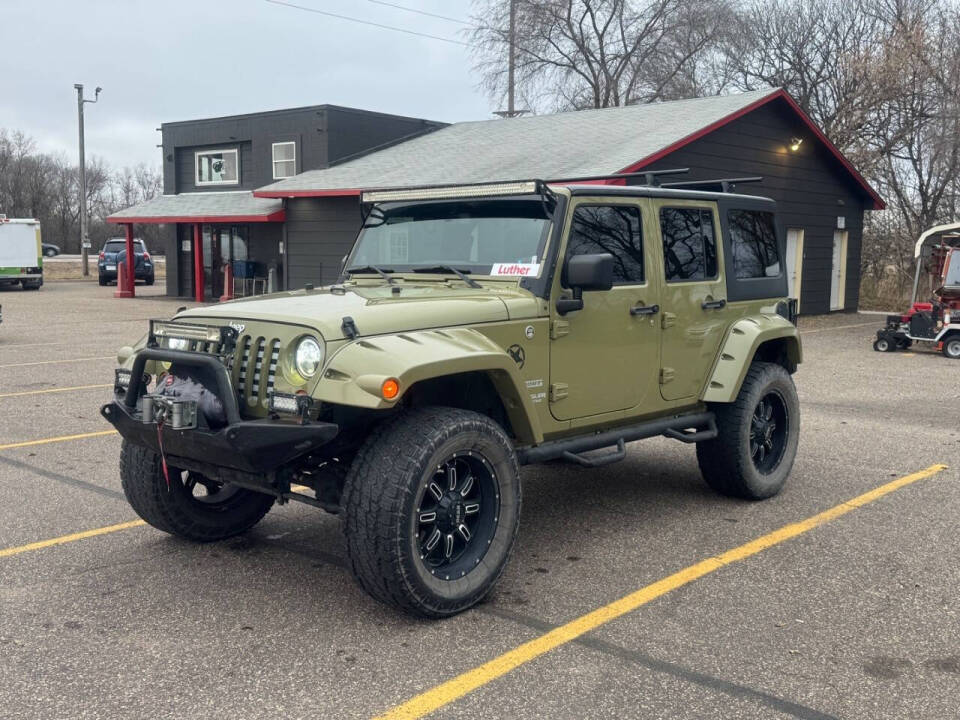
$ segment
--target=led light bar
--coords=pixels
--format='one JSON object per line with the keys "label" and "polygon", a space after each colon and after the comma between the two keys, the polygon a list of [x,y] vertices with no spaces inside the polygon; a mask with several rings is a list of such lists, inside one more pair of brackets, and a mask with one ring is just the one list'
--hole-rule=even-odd
{"label": "led light bar", "polygon": [[268,407],[271,412],[283,413],[297,415],[302,419],[306,418],[313,404],[313,400],[309,395],[303,394],[291,394],[276,392],[270,394],[268,401]]}
{"label": "led light bar", "polygon": [[115,393],[125,393],[129,387],[132,376],[132,372],[128,369],[122,368],[117,368],[115,371],[115,378],[114,389]]}
{"label": "led light bar", "polygon": [[468,185],[457,185],[389,190],[374,190],[362,192],[362,203],[375,203],[416,200],[456,199],[463,198],[486,197],[531,194],[539,193],[539,182],[532,181],[525,181]]}
{"label": "led light bar", "polygon": [[204,342],[220,342],[222,338],[221,328],[217,326],[212,326],[156,321],[152,321],[152,334],[157,338],[176,338]]}

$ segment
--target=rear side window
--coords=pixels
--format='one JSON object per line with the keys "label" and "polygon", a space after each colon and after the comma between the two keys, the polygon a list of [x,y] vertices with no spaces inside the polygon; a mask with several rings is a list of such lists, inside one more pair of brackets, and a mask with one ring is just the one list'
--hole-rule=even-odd
{"label": "rear side window", "polygon": [[693,281],[717,278],[717,254],[712,212],[706,209],[692,208],[662,208],[660,216],[665,265],[665,275],[668,282]]}
{"label": "rear side window", "polygon": [[764,211],[732,209],[728,211],[727,218],[735,276],[738,279],[777,277],[782,272],[775,229],[773,213]]}
{"label": "rear side window", "polygon": [[580,205],[574,211],[568,244],[567,256],[587,254],[610,253],[614,258],[614,284],[643,283],[645,278],[640,208],[620,205]]}

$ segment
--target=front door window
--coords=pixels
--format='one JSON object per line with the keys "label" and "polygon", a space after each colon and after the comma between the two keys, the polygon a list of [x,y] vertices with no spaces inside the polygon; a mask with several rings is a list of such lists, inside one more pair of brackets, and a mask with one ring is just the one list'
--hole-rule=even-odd
{"label": "front door window", "polygon": [[657,315],[633,313],[632,309],[657,305],[660,283],[649,281],[650,251],[644,240],[641,206],[635,202],[592,202],[585,199],[573,208],[565,258],[585,254],[610,253],[614,258],[614,287],[608,291],[583,292],[584,308],[555,319],[566,331],[551,341],[551,414],[561,420],[584,418],[646,405],[656,393],[656,371],[660,327]]}

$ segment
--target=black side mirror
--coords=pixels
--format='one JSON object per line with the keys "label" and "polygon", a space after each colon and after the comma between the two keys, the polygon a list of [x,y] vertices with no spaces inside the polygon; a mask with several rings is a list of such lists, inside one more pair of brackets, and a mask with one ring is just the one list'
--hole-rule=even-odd
{"label": "black side mirror", "polygon": [[574,256],[567,261],[565,270],[566,284],[573,289],[573,298],[560,298],[557,302],[557,310],[560,315],[583,309],[582,291],[604,291],[612,289],[613,281],[614,257],[608,253],[578,255]]}

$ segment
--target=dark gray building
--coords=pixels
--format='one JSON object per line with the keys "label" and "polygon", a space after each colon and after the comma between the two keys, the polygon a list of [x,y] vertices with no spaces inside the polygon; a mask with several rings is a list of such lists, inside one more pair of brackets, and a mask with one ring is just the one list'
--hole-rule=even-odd
{"label": "dark gray building", "polygon": [[290,268],[290,285],[333,282],[359,227],[358,197],[360,189],[537,178],[556,179],[689,166],[690,174],[670,180],[698,180],[762,175],[762,182],[738,185],[736,191],[772,197],[778,204],[786,235],[786,261],[792,295],[800,298],[801,311],[808,314],[856,309],[859,298],[861,242],[864,210],[884,208],[882,199],[784,90],[771,89],[750,93],[627,107],[455,124],[429,134],[326,169],[309,171],[254,191],[257,199],[286,202],[286,230],[292,258],[295,248],[298,263]]}
{"label": "dark gray building", "polygon": [[681,167],[691,168],[684,181],[761,175],[762,182],[738,185],[736,191],[775,198],[786,235],[786,263],[792,296],[799,297],[801,312],[811,314],[858,308],[863,212],[884,207],[882,199],[783,89],[770,89],[748,93],[645,105],[443,125],[435,122],[326,106],[164,125],[165,196],[110,217],[112,223],[175,222],[168,245],[168,294],[193,295],[198,257],[202,259],[207,298],[218,298],[222,264],[231,259],[254,259],[263,278],[274,268],[278,289],[333,283],[360,226],[359,195],[363,189],[540,178],[545,180]]}
{"label": "dark gray building", "polygon": [[[224,292],[224,266],[237,260],[250,262],[244,268],[257,278],[258,290],[272,274],[277,288],[292,286],[290,268],[301,264],[298,254],[301,238],[286,242],[284,220],[286,214],[283,201],[254,198],[252,190],[306,171],[322,168],[443,127],[443,123],[328,105],[315,106],[208,119],[164,123],[160,128],[162,135],[164,195],[110,217],[111,223],[164,223],[168,295],[196,297],[198,269],[203,275],[202,292],[204,299],[218,299]],[[308,269],[316,253],[309,253],[302,259],[302,266]],[[300,285],[302,273],[293,273]]]}

